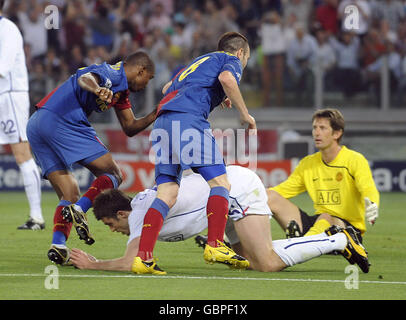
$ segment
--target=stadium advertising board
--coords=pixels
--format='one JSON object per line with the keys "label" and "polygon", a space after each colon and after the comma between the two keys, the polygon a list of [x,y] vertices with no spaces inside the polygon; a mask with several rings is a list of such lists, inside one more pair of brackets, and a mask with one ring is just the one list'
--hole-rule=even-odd
{"label": "stadium advertising board", "polygon": [[[138,192],[154,185],[154,165],[146,161],[136,161],[130,160],[128,155],[124,159],[120,159],[120,155],[113,155],[116,159],[123,173],[124,179],[120,189],[129,192]],[[406,161],[373,161],[371,166],[375,182],[379,191],[384,192],[399,191],[406,192]],[[298,162],[295,160],[283,160],[279,161],[258,161],[257,165],[256,172],[263,182],[265,186],[274,186],[286,179]],[[0,191],[24,191],[24,186],[19,169],[11,155],[0,155]],[[81,190],[86,190],[90,185],[94,178],[88,170],[80,166],[74,166],[73,173],[77,179]],[[43,191],[52,190],[51,186],[47,180],[42,180]]]}

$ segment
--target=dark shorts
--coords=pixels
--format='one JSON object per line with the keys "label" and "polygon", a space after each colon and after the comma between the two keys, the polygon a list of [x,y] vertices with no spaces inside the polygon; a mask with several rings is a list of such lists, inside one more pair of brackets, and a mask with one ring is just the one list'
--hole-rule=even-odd
{"label": "dark shorts", "polygon": [[211,131],[209,122],[205,119],[187,113],[167,111],[160,114],[156,120],[150,138],[155,155],[155,176],[157,184],[173,181],[179,184],[184,170],[190,169],[202,175],[206,181],[226,173],[223,157]]}
{"label": "dark shorts", "polygon": [[[319,215],[313,215],[311,216],[299,208],[301,219],[303,230],[302,229],[302,234],[303,234],[307,233],[312,226],[313,226],[317,219]],[[362,239],[360,230],[355,227],[350,223],[346,220],[336,216],[334,216],[334,217],[339,219],[344,222],[345,226],[350,226],[354,228],[358,234],[359,237],[362,243]]]}
{"label": "dark shorts", "polygon": [[85,165],[106,154],[108,150],[99,139],[94,129],[86,124],[69,122],[52,112],[45,109],[40,109],[34,113],[28,121],[27,130],[27,136],[35,158],[41,169],[44,179],[52,172],[58,170],[67,170],[71,171],[73,163],[78,163]]}

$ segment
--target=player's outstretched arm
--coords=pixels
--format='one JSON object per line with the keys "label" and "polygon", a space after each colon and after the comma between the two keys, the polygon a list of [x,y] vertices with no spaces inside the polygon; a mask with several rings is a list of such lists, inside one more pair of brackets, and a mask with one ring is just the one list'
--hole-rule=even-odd
{"label": "player's outstretched arm", "polygon": [[131,267],[134,259],[138,252],[139,245],[139,241],[140,237],[136,237],[128,245],[124,256],[116,259],[106,260],[98,260],[85,252],[79,249],[73,248],[70,254],[70,260],[74,266],[80,269],[107,270],[105,271],[131,271]]}
{"label": "player's outstretched arm", "polygon": [[218,78],[221,84],[226,95],[231,102],[232,105],[239,111],[240,115],[240,120],[242,124],[248,124],[248,129],[255,130],[257,129],[255,120],[249,113],[244,100],[241,93],[236,80],[232,74],[228,71],[223,71]]}
{"label": "player's outstretched arm", "polygon": [[136,118],[131,109],[125,109],[121,110],[115,109],[116,114],[122,128],[124,132],[127,136],[131,137],[144,130],[154,122],[156,118],[156,109],[147,115],[141,118]]}

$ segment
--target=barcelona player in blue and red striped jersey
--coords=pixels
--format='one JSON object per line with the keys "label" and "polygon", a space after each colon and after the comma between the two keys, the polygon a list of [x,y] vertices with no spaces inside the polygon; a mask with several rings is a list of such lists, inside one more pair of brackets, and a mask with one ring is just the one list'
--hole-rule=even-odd
{"label": "barcelona player in blue and red striped jersey", "polygon": [[237,32],[228,32],[220,38],[217,51],[198,57],[182,70],[169,82],[165,85],[163,91],[165,95],[158,106],[158,114],[150,137],[156,154],[155,169],[155,177],[157,185],[157,196],[145,216],[138,253],[133,262],[132,271],[136,273],[164,274],[165,272],[158,268],[153,258],[153,249],[164,220],[169,210],[176,202],[182,172],[186,169],[192,169],[202,175],[209,185],[211,190],[207,205],[208,229],[208,241],[203,258],[209,263],[218,262],[242,269],[248,267],[248,261],[235,253],[222,242],[227,219],[230,184],[227,177],[224,161],[211,132],[208,120],[209,113],[219,104],[233,105],[240,112],[240,120],[256,133],[255,119],[249,114],[239,88],[240,78],[250,56],[250,50],[247,39]]}
{"label": "barcelona player in blue and red striped jersey", "polygon": [[[60,264],[66,263],[69,257],[66,241],[73,223],[80,238],[88,244],[92,244],[94,240],[89,231],[85,214],[92,205],[92,201],[102,190],[118,187],[123,179],[118,166],[107,149],[100,140],[88,120],[88,116],[93,112],[103,112],[111,108],[114,109],[123,130],[128,136],[132,136],[146,128],[155,120],[156,110],[143,118],[136,119],[132,111],[129,99],[129,92],[143,90],[154,75],[154,64],[147,54],[143,52],[137,52],[130,55],[124,60],[112,65],[106,63],[93,65],[80,69],[67,80],[44,98],[37,105],[37,110],[28,121],[27,134],[35,157],[42,170],[43,177],[49,180],[56,192],[60,200],[55,212],[52,244],[48,254],[49,259]],[[96,177],[88,191],[79,199],[80,193],[77,182],[71,173],[73,163],[78,163],[91,171]]]}

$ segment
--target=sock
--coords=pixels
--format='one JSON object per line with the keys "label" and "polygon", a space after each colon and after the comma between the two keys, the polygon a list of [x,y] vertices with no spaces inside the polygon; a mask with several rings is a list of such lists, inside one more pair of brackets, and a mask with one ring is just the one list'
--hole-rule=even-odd
{"label": "sock", "polygon": [[41,179],[39,171],[34,159],[29,160],[19,165],[20,170],[22,175],[26,195],[29,203],[30,209],[30,217],[34,220],[39,223],[43,223],[44,221],[42,214],[41,203]]}
{"label": "sock", "polygon": [[342,233],[338,233],[332,236],[328,236],[324,233],[312,236],[293,238],[273,241],[273,248],[274,250],[286,265],[291,266],[304,262],[324,254],[329,253],[335,250],[343,251],[347,244],[347,237]]}
{"label": "sock", "polygon": [[155,199],[148,210],[144,218],[144,222],[141,234],[139,246],[139,250],[137,255],[143,260],[151,260],[153,257],[153,249],[158,238],[158,236],[163,224],[163,222],[169,211],[169,207],[165,202],[158,198]]}
{"label": "sock", "polygon": [[222,187],[215,187],[211,189],[207,204],[207,208],[208,228],[208,239],[207,244],[214,248],[218,246],[217,240],[224,242],[224,233],[227,221],[228,215],[229,192],[226,188]]}
{"label": "sock", "polygon": [[87,212],[92,206],[93,200],[104,190],[118,187],[118,182],[115,176],[108,174],[104,174],[95,179],[87,191],[76,203],[76,205],[80,206],[83,212]]}
{"label": "sock", "polygon": [[318,234],[322,233],[332,225],[326,220],[324,219],[318,219],[314,224],[308,231],[304,236],[309,236]]}
{"label": "sock", "polygon": [[66,206],[71,204],[71,202],[65,200],[61,200],[58,205],[55,211],[54,216],[54,222],[53,233],[52,244],[59,245],[65,245],[67,239],[68,239],[72,225],[72,223],[69,223],[64,220],[61,214],[62,209]]}

